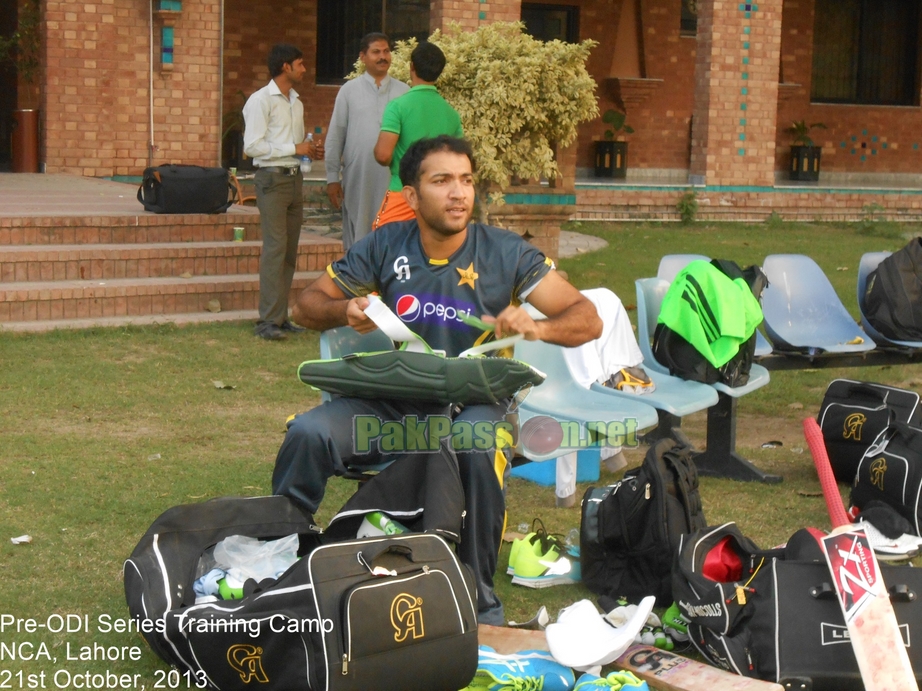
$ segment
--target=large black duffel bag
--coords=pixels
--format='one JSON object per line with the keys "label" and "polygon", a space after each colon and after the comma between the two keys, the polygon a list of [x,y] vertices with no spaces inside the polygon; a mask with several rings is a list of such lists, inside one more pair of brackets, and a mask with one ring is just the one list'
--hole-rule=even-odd
{"label": "large black duffel bag", "polygon": [[225,212],[236,200],[236,187],[231,183],[228,171],[223,168],[208,168],[199,166],[170,164],[147,168],[144,172],[143,180],[136,197],[147,211],[156,213],[177,214],[205,213],[212,214]]}
{"label": "large black duffel bag", "polygon": [[[803,529],[795,533],[784,548],[762,550],[742,535],[733,522],[684,536],[673,570],[673,591],[680,610],[690,621],[688,629],[692,645],[712,664],[741,675],[777,682],[785,687],[817,691],[862,691],[864,687],[829,569],[817,541],[818,530]],[[917,679],[922,678],[922,646],[912,644],[922,633],[922,570],[908,566],[880,565],[881,577],[886,584]],[[719,580],[707,577],[722,574]]]}

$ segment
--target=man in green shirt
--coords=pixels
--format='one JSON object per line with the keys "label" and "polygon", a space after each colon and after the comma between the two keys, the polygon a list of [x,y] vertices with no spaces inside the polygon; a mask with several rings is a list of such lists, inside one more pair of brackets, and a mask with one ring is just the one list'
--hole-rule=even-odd
{"label": "man in green shirt", "polygon": [[459,138],[463,137],[460,116],[437,91],[434,84],[444,69],[446,60],[442,51],[432,43],[424,42],[416,47],[410,56],[411,88],[409,92],[388,103],[384,111],[380,132],[373,154],[379,164],[390,167],[391,179],[389,187],[372,227],[376,229],[386,223],[416,219],[415,215],[402,195],[403,186],[399,176],[400,160],[411,145],[421,139],[445,135]]}

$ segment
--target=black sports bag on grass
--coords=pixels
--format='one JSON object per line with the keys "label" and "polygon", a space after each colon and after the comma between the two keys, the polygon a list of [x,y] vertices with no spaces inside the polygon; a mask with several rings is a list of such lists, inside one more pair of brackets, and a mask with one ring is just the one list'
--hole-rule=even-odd
{"label": "black sports bag on grass", "polygon": [[837,379],[829,383],[819,412],[818,418],[834,475],[839,482],[853,483],[858,466],[865,452],[878,441],[882,441],[885,432],[893,422],[915,423],[919,406],[919,393],[876,383]]}
{"label": "black sports bag on grass", "polygon": [[185,214],[200,213],[213,214],[226,212],[229,207],[236,202],[236,187],[232,184],[227,170],[223,168],[208,168],[199,166],[170,164],[145,169],[142,183],[138,190],[137,198],[147,211],[164,214]]}
{"label": "black sports bag on grass", "polygon": [[[732,523],[711,527],[684,537],[675,563],[673,589],[678,608],[689,620],[689,638],[700,654],[713,665],[738,674],[780,683],[786,688],[819,691],[862,691],[864,687],[828,566],[816,539],[822,532],[805,528],[794,533],[783,548],[761,550]],[[922,569],[905,566],[880,565],[917,678],[922,672],[922,647],[913,642],[922,634]]]}

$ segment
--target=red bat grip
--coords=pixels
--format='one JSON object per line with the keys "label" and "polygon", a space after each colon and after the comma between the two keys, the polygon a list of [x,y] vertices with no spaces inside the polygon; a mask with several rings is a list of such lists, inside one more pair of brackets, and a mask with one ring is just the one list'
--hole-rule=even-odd
{"label": "red bat grip", "polygon": [[815,419],[808,418],[803,421],[804,434],[816,468],[833,528],[851,523],[844,507],[830,463],[821,430]]}

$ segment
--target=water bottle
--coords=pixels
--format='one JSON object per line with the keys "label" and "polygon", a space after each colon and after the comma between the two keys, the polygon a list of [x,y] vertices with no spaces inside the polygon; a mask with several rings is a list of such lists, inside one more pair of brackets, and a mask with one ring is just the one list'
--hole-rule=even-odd
{"label": "water bottle", "polygon": [[381,512],[372,512],[365,516],[359,528],[357,535],[358,538],[384,535],[388,536],[400,534],[408,532],[407,528]]}
{"label": "water bottle", "polygon": [[[306,174],[312,171],[312,160],[309,156],[305,155],[301,157],[300,167],[302,174]],[[313,142],[313,133],[308,133],[305,138],[305,142]]]}

